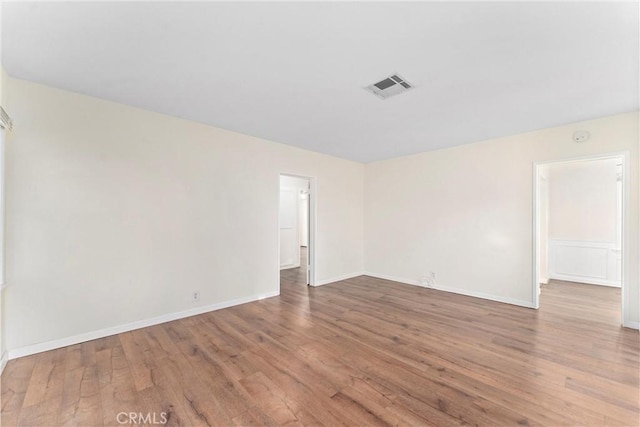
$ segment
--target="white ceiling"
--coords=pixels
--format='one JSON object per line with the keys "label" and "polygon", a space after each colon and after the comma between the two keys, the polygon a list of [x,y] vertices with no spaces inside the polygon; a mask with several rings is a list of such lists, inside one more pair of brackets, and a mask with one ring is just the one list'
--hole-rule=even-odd
{"label": "white ceiling", "polygon": [[[241,3],[127,2],[3,3],[2,64],[12,76],[184,118],[344,158],[367,162],[492,138],[638,109],[639,42],[638,3],[549,2],[519,3],[379,3]],[[362,89],[397,71],[417,88],[384,101]]]}

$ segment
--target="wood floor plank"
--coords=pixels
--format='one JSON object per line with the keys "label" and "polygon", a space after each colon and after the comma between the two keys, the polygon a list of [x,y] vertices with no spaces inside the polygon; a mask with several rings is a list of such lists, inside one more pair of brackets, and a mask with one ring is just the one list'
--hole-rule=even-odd
{"label": "wood floor plank", "polygon": [[242,385],[253,397],[263,412],[278,425],[306,425],[310,424],[315,425],[319,424],[317,420],[309,414],[299,405],[292,405],[290,400],[287,399],[286,393],[265,375],[261,372],[257,372],[240,381]]}
{"label": "wood floor plank", "polygon": [[33,370],[40,355],[33,355],[14,360],[7,364],[0,380],[0,385],[1,393],[0,397],[1,403],[1,413],[0,424],[5,425],[17,425],[19,414],[24,402],[25,397]]}
{"label": "wood floor plank", "polygon": [[180,355],[173,355],[159,362],[160,374],[164,379],[157,379],[167,389],[171,392],[164,395],[169,400],[177,418],[189,421],[182,425],[201,425],[205,426],[212,425],[227,425],[232,422],[222,409],[221,404],[212,396],[211,391],[200,379],[197,372],[187,360]]}
{"label": "wood floor plank", "polygon": [[151,373],[155,365],[155,359],[148,357],[145,353],[147,350],[146,340],[136,339],[135,331],[131,331],[119,335],[123,351],[133,376],[133,380],[137,391],[141,391],[149,387],[153,387],[153,382]]}
{"label": "wood floor plank", "polygon": [[256,407],[253,407],[245,412],[233,418],[233,425],[245,427],[262,426],[270,427],[277,426],[279,425],[262,411],[262,410]]}
{"label": "wood floor plank", "polygon": [[136,391],[136,388],[133,376],[121,345],[119,345],[96,352],[96,361],[99,385],[100,387],[100,397],[103,417],[102,424],[106,426],[116,426],[120,425],[117,419],[118,414],[122,412],[130,412],[140,408],[140,401]]}
{"label": "wood floor plank", "polygon": [[32,373],[17,422],[17,426],[59,425],[61,404],[63,396],[67,349],[63,348],[44,353],[37,361]]}
{"label": "wood floor plank", "polygon": [[275,359],[264,353],[259,353],[255,351],[251,351],[246,354],[248,360],[283,390],[287,390],[287,404],[292,407],[302,406],[320,423],[326,426],[335,426],[348,425],[347,421],[330,401],[330,395],[325,394],[322,390],[317,390],[314,384],[310,383],[305,383],[294,376]]}
{"label": "wood floor plank", "polygon": [[102,424],[102,410],[100,396],[100,390],[97,372],[97,366],[94,364],[90,366],[81,366],[67,371],[65,375],[63,394],[60,411],[60,416],[59,423],[64,426],[83,425],[90,426]]}
{"label": "wood floor plank", "polygon": [[[256,404],[251,398],[240,386],[235,380],[233,376],[215,355],[215,351],[207,348],[207,341],[196,333],[191,336],[190,341],[181,341],[178,346],[188,362],[198,374],[199,379],[208,391],[208,398],[217,405],[216,414],[223,416],[226,423],[230,423],[233,418],[245,412]],[[173,327],[183,336],[191,333],[182,322]],[[201,401],[203,396],[196,397]]]}

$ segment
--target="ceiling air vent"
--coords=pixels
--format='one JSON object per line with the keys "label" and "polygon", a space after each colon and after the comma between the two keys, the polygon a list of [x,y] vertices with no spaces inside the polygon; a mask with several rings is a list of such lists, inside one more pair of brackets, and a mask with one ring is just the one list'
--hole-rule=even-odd
{"label": "ceiling air vent", "polygon": [[398,74],[393,74],[386,78],[365,88],[368,91],[382,99],[386,99],[399,94],[414,87]]}

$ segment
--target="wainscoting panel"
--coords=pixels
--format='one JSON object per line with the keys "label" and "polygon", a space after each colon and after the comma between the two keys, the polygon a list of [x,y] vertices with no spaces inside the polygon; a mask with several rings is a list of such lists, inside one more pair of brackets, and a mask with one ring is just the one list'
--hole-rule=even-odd
{"label": "wainscoting panel", "polygon": [[549,239],[549,277],[554,279],[617,287],[621,287],[621,262],[620,258],[621,252],[615,243],[572,241]]}

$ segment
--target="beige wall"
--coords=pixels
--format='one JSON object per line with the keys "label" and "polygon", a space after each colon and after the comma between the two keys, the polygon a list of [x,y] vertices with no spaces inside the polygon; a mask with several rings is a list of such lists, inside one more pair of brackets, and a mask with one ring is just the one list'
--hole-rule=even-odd
{"label": "beige wall", "polygon": [[[11,78],[9,95],[15,127],[7,151],[7,343],[10,350],[208,305],[276,293],[279,281],[278,238],[279,173],[289,173],[317,178],[317,281],[324,282],[363,271],[363,165],[212,127]],[[200,290],[201,300],[195,303],[191,301],[192,290]]]}
{"label": "beige wall", "polygon": [[[432,271],[436,273],[436,286],[469,294],[525,305],[533,303],[533,196],[533,163],[604,153],[626,151],[630,152],[630,202],[627,232],[630,258],[626,291],[627,323],[631,324],[639,320],[638,221],[638,113],[634,112],[437,151],[368,164],[365,169],[365,270],[375,275],[414,283]],[[591,140],[579,145],[572,141],[572,132],[586,128],[591,134]]]}

